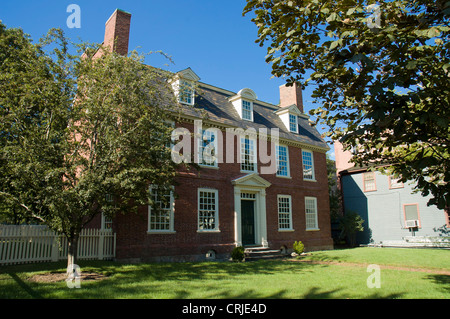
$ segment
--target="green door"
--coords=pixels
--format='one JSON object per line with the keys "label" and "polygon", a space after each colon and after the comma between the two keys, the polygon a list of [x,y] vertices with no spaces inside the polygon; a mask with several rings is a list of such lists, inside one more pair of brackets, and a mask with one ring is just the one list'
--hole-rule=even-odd
{"label": "green door", "polygon": [[248,200],[241,200],[241,219],[242,241],[243,245],[255,245],[255,230],[254,201]]}

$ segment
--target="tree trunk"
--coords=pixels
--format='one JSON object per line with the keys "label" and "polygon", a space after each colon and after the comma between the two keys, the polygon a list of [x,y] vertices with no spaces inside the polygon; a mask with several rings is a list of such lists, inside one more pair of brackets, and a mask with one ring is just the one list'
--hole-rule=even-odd
{"label": "tree trunk", "polygon": [[68,239],[68,255],[67,272],[69,273],[70,270],[74,271],[73,270],[73,266],[71,265],[75,265],[77,264],[78,250],[78,241],[79,235],[75,234],[69,238]]}

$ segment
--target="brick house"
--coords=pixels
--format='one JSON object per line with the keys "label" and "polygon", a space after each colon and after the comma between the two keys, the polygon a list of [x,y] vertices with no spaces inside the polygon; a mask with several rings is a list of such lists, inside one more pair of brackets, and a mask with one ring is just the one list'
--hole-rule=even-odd
{"label": "brick house", "polygon": [[[253,89],[245,88],[236,93],[201,82],[199,76],[189,68],[173,74],[172,84],[179,103],[187,106],[181,121],[173,126],[186,128],[191,132],[197,131],[201,137],[191,141],[191,149],[199,151],[199,170],[180,170],[176,179],[177,184],[172,194],[158,194],[157,188],[151,188],[154,200],[159,201],[163,195],[170,199],[170,205],[161,204],[161,210],[152,211],[151,207],[141,207],[138,214],[119,214],[112,222],[102,218],[102,227],[111,227],[116,233],[116,256],[118,260],[158,261],[163,260],[198,260],[207,257],[227,257],[235,246],[254,246],[290,250],[295,241],[302,240],[307,250],[332,249],[333,244],[331,239],[326,154],[329,148],[303,111],[301,87],[295,86],[280,86],[280,106],[259,101]],[[131,15],[117,9],[106,23],[104,44],[114,44],[113,49],[120,54],[127,54]],[[277,143],[269,143],[262,136],[263,129],[269,129],[278,128],[279,137]],[[207,147],[213,148],[215,155],[221,154],[223,158],[205,156],[203,151]],[[202,110],[207,119],[200,122],[196,110]],[[226,134],[231,130],[236,132],[240,127],[245,134]],[[264,149],[264,154],[272,154],[267,163],[261,155]],[[275,169],[270,170],[270,163]]]}

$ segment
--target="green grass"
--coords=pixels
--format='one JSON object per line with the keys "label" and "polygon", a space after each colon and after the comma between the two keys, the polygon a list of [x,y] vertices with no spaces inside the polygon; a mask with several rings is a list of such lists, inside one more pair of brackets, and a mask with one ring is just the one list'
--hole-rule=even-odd
{"label": "green grass", "polygon": [[[417,298],[450,299],[450,276],[436,272],[450,271],[450,250],[357,248],[355,249],[315,252],[307,259],[332,263],[317,264],[292,261],[264,261],[240,263],[224,262],[139,264],[127,265],[111,262],[79,262],[82,272],[95,272],[107,275],[109,278],[99,281],[81,281],[81,289],[69,289],[65,282],[49,283],[38,283],[29,281],[30,277],[36,274],[66,271],[63,263],[35,264],[0,267],[0,298],[71,298],[140,299],[145,298],[168,299],[233,299],[244,298],[248,299],[281,298],[289,299],[310,298],[326,299],[331,298],[401,298],[406,299]],[[366,282],[371,273],[367,272],[366,264],[375,264],[380,265],[381,288],[368,288]],[[421,268],[430,272],[390,269],[388,265],[409,268]]]}

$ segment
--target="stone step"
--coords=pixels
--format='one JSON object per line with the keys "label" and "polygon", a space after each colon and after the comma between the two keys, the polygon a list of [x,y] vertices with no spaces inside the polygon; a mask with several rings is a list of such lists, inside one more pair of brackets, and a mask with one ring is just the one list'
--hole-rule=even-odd
{"label": "stone step", "polygon": [[244,251],[246,261],[264,260],[275,259],[279,259],[287,257],[288,255],[284,253],[280,250],[271,249],[266,247],[247,247]]}

